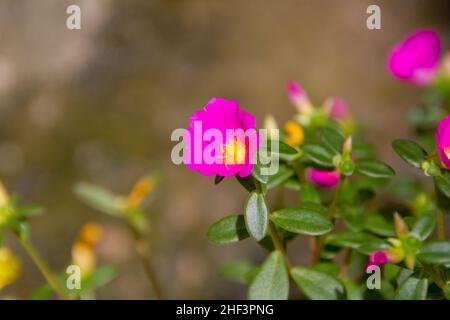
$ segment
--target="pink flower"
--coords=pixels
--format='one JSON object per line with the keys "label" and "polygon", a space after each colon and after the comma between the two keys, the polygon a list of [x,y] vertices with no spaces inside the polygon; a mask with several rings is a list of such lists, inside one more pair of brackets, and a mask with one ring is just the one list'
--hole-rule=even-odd
{"label": "pink flower", "polygon": [[305,114],[310,113],[313,109],[306,92],[298,83],[292,80],[289,80],[286,85],[289,97],[292,104],[297,108],[300,113]]}
{"label": "pink flower", "polygon": [[435,133],[436,144],[440,158],[443,164],[448,168],[450,168],[450,115],[448,115],[439,121],[437,129]]}
{"label": "pink flower", "polygon": [[367,270],[370,266],[375,265],[379,266],[387,263],[391,261],[390,257],[389,256],[386,252],[382,250],[379,250],[374,252],[370,255],[369,260],[365,267],[366,272]]}
{"label": "pink flower", "polygon": [[325,170],[319,170],[311,167],[307,169],[306,175],[307,179],[314,184],[320,187],[325,188],[331,188],[335,187],[338,183],[340,178],[340,175],[338,171],[334,170],[329,171]]}
{"label": "pink flower", "polygon": [[439,36],[434,30],[419,30],[405,38],[402,42],[394,46],[389,53],[387,62],[388,68],[393,76],[401,80],[409,82],[416,85],[422,86],[427,85],[432,81],[437,70],[440,52],[440,41]]}
{"label": "pink flower", "polygon": [[328,99],[325,104],[329,111],[330,116],[335,119],[338,120],[344,119],[348,117],[349,113],[347,104],[345,100],[339,97],[334,96]]}
{"label": "pink flower", "polygon": [[191,169],[208,176],[216,175],[225,176],[232,176],[237,174],[241,177],[245,177],[249,175],[253,167],[254,158],[258,147],[258,136],[255,129],[256,121],[254,117],[245,111],[239,109],[237,101],[227,100],[220,98],[212,98],[203,109],[195,112],[190,119],[190,126],[185,132],[183,138],[186,144],[184,156],[184,163]]}

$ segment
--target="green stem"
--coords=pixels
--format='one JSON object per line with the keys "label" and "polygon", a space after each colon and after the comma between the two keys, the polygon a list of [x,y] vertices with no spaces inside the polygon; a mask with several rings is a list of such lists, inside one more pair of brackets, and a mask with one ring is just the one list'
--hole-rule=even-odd
{"label": "green stem", "polygon": [[[334,192],[333,197],[328,210],[327,212],[327,216],[329,220],[333,223],[334,214],[336,210],[338,201],[342,186],[344,177],[341,175],[340,179],[336,188]],[[318,263],[320,260],[320,255],[322,250],[325,243],[326,236],[325,235],[321,235],[321,236],[316,237],[316,242],[311,251],[312,255],[312,259],[313,263]]]}
{"label": "green stem", "polygon": [[[268,225],[269,229],[269,233],[271,237],[274,246],[276,250],[280,251],[283,254],[285,261],[288,273],[293,266],[288,257],[284,247],[274,224],[269,220]],[[253,179],[258,192],[263,193],[263,189],[261,184],[258,180],[254,179]]]}
{"label": "green stem", "polygon": [[332,201],[328,210],[327,215],[328,219],[332,222],[333,222],[334,213],[336,209],[339,197],[342,187],[343,182],[341,181],[345,178],[342,176],[341,176],[333,196]]}
{"label": "green stem", "polygon": [[130,224],[129,226],[134,236],[135,244],[136,251],[141,261],[150,284],[152,287],[156,297],[160,300],[164,300],[165,298],[162,288],[159,283],[158,278],[154,269],[152,259],[149,253],[149,249],[147,241],[145,240],[145,236],[136,228]]}
{"label": "green stem", "polygon": [[17,235],[19,241],[22,246],[27,253],[36,265],[54,292],[58,295],[60,299],[69,299],[68,295],[64,291],[60,286],[57,281],[53,274],[47,265],[39,255],[36,250],[31,243],[26,239]]}
{"label": "green stem", "polygon": [[437,227],[437,236],[438,240],[445,240],[446,237],[445,232],[445,228],[444,219],[443,210],[439,208],[437,208],[437,215],[436,219]]}
{"label": "green stem", "polygon": [[280,251],[283,254],[288,271],[292,269],[293,266],[288,257],[284,247],[283,245],[276,229],[272,222],[269,221],[269,232],[273,243],[276,250]]}

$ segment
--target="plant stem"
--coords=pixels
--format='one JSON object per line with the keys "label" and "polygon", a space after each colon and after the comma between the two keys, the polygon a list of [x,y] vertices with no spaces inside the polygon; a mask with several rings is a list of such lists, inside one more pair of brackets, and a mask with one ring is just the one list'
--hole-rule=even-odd
{"label": "plant stem", "polygon": [[152,287],[156,297],[160,300],[164,300],[165,296],[157,278],[156,273],[154,270],[152,261],[151,257],[149,253],[149,249],[148,244],[143,234],[137,229],[130,225],[132,231],[134,236],[135,244],[136,251],[139,256],[150,284]]}
{"label": "plant stem", "polygon": [[276,229],[272,222],[269,221],[269,232],[273,243],[276,250],[280,251],[283,255],[285,259],[286,266],[288,270],[292,269],[293,266],[289,259]]}
{"label": "plant stem", "polygon": [[21,236],[17,235],[18,240],[24,249],[36,265],[50,286],[60,299],[69,299],[68,295],[64,291],[60,286],[52,273],[47,265],[39,255],[36,250],[33,246],[30,241]]}
{"label": "plant stem", "polygon": [[347,248],[344,251],[344,258],[341,269],[340,275],[345,278],[346,277],[348,276],[349,266],[350,266],[352,253],[351,249]]}
{"label": "plant stem", "polygon": [[[341,190],[343,182],[341,181],[345,178],[341,175],[341,176],[334,192],[333,197],[328,210],[327,213],[327,217],[334,225],[333,221],[334,215]],[[325,243],[326,236],[325,235],[321,235],[321,236],[316,237],[316,242],[315,246],[312,246],[311,255],[312,253],[312,259],[313,263],[316,263],[320,261],[320,255],[322,250]]]}
{"label": "plant stem", "polygon": [[437,236],[438,240],[445,240],[446,236],[445,235],[445,228],[444,219],[443,210],[439,208],[437,208],[437,215],[436,219],[437,227]]}
{"label": "plant stem", "polygon": [[[283,254],[288,272],[288,274],[290,270],[293,266],[288,257],[284,247],[274,224],[269,220],[268,225],[269,229],[269,233],[271,237],[274,246],[276,250],[280,251]],[[257,180],[253,179],[258,192],[263,193],[262,191],[262,187],[261,183]]]}
{"label": "plant stem", "polygon": [[339,197],[343,182],[341,181],[345,178],[342,176],[341,176],[337,186],[333,195],[332,201],[328,210],[327,215],[328,219],[332,222],[333,222],[334,213],[336,209]]}

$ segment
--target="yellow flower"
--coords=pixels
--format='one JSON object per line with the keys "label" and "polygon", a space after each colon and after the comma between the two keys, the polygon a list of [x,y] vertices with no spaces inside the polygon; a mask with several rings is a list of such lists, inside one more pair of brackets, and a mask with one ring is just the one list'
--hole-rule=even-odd
{"label": "yellow flower", "polygon": [[12,253],[8,248],[4,247],[0,247],[0,290],[16,280],[20,274],[21,268],[21,263],[16,256],[12,254]]}
{"label": "yellow flower", "polygon": [[285,124],[284,128],[286,132],[286,143],[293,147],[296,147],[301,145],[304,141],[304,131],[303,129],[297,122],[289,120]]}
{"label": "yellow flower", "polygon": [[88,223],[83,226],[80,232],[77,240],[72,248],[72,260],[73,264],[77,265],[81,268],[81,273],[83,277],[91,273],[95,269],[96,263],[96,255],[94,247],[99,241],[102,235],[102,229],[100,225],[93,223]]}

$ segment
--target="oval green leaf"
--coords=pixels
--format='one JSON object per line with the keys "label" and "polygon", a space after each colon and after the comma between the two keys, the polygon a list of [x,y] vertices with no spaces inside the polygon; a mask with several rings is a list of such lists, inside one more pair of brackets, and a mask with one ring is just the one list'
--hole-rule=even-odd
{"label": "oval green leaf", "polygon": [[334,167],[333,163],[333,159],[334,155],[330,150],[321,145],[313,144],[306,144],[302,146],[302,149],[306,157],[313,162],[319,165],[327,167]]}
{"label": "oval green leaf", "polygon": [[291,270],[291,275],[297,285],[300,289],[309,299],[316,300],[335,300],[342,299],[344,295],[344,288],[342,284],[335,278],[329,274],[307,268],[300,267],[296,267]]}
{"label": "oval green leaf", "polygon": [[326,216],[326,209],[322,206],[311,203],[307,203],[295,208],[289,208],[283,209],[273,212],[270,218],[277,226],[291,232],[312,235],[320,235],[328,232],[332,230],[333,226]]}
{"label": "oval green leaf", "polygon": [[434,241],[424,245],[419,252],[418,256],[417,254],[418,259],[426,263],[433,264],[450,264],[450,241]]}
{"label": "oval green leaf", "polygon": [[267,258],[262,265],[259,271],[254,278],[249,287],[248,292],[248,298],[251,300],[285,300],[288,298],[289,286],[289,281],[283,255],[280,251],[273,251]]}
{"label": "oval green leaf", "polygon": [[259,241],[263,239],[267,232],[268,226],[268,209],[264,197],[264,195],[258,192],[254,191],[249,196],[246,203],[245,210],[245,223],[249,234],[257,241]]}
{"label": "oval green leaf", "polygon": [[389,178],[395,175],[395,172],[391,167],[384,163],[380,161],[376,160],[362,160],[356,163],[356,171],[364,175],[374,178]]}
{"label": "oval green leaf", "polygon": [[395,300],[425,300],[426,298],[428,287],[428,280],[424,278],[425,279],[420,279],[412,276],[406,279],[400,286],[395,296]]}
{"label": "oval green leaf", "polygon": [[322,141],[325,145],[335,153],[335,155],[340,154],[341,154],[343,145],[344,143],[344,138],[342,134],[337,129],[329,127],[324,127],[320,129],[320,133]]}
{"label": "oval green leaf", "polygon": [[410,140],[403,140],[399,139],[392,142],[392,146],[395,152],[405,161],[409,164],[417,168],[420,168],[422,163],[424,159],[427,155],[427,152],[419,145],[415,142]]}
{"label": "oval green leaf", "polygon": [[209,227],[207,234],[208,239],[212,242],[219,245],[232,243],[237,242],[246,238],[250,236],[249,235],[246,229],[244,215],[231,215],[221,219]]}

